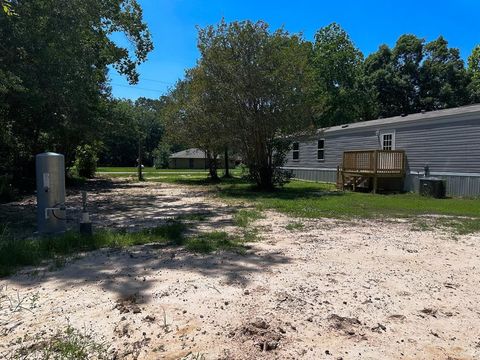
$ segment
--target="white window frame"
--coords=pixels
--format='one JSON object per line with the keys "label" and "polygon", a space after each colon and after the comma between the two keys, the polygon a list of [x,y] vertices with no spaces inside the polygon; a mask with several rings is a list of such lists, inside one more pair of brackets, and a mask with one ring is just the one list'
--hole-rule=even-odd
{"label": "white window frame", "polygon": [[[317,161],[323,162],[324,160],[325,162],[325,138],[319,138],[317,141]],[[323,157],[321,158],[320,159],[318,155],[320,150],[321,151],[323,152]],[[323,143],[323,147],[321,149],[319,146],[320,141],[324,142]]]}
{"label": "white window frame", "polygon": [[[300,143],[298,141],[294,141],[292,145],[292,161],[300,161]],[[299,149],[295,150],[293,144],[297,144]],[[297,153],[297,157],[295,160],[294,154]]]}
{"label": "white window frame", "polygon": [[385,150],[384,146],[385,136],[387,135],[391,135],[391,149],[388,150],[395,150],[396,147],[395,142],[395,132],[394,130],[392,131],[385,131],[380,133],[380,144],[381,150]]}

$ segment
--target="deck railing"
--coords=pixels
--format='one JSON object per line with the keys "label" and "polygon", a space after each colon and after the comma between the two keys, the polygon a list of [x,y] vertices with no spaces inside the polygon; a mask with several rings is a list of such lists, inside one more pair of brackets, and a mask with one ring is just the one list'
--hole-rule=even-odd
{"label": "deck railing", "polygon": [[343,154],[343,158],[342,171],[345,173],[352,173],[378,175],[403,175],[405,172],[405,152],[402,150],[363,150],[359,151],[345,151]]}

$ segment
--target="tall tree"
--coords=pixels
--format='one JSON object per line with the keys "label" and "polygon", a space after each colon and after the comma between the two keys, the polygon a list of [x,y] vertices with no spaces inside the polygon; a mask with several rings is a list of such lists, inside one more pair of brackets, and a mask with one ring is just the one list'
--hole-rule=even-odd
{"label": "tall tree", "polygon": [[119,166],[134,166],[137,162],[139,150],[139,143],[143,144],[141,150],[143,163],[150,166],[153,165],[154,159],[153,160],[155,150],[164,138],[165,127],[163,115],[165,104],[165,98],[163,97],[158,100],[153,99],[139,98],[134,102],[130,100],[114,100],[109,103],[108,110],[102,125],[101,138],[103,145],[100,154],[100,163]]}
{"label": "tall tree", "polygon": [[216,26],[209,26],[199,31],[198,45],[201,56],[199,63],[204,75],[201,92],[205,101],[210,105],[211,113],[221,122],[232,143],[236,145],[249,168],[251,178],[261,189],[270,189],[285,180],[285,173],[281,168],[290,144],[288,136],[304,130],[312,123],[309,101],[312,84],[312,78],[309,63],[310,45],[297,35],[292,35],[281,29],[271,32],[268,25],[262,21],[254,23],[249,21],[227,23],[223,21]]}
{"label": "tall tree", "polygon": [[355,47],[348,34],[335,22],[317,31],[315,35],[315,41],[313,45],[313,55],[312,60],[315,77],[315,96],[314,109],[317,115],[319,124],[326,126],[336,125],[360,120],[371,117],[371,99],[363,81],[363,55],[359,49]]}
{"label": "tall tree", "polygon": [[410,34],[400,36],[397,41],[392,53],[393,57],[393,63],[395,74],[395,81],[397,89],[397,102],[399,102],[401,113],[408,114],[420,111],[420,67],[423,57],[424,40]]}
{"label": "tall tree", "polygon": [[[142,11],[136,0],[33,0],[11,2],[15,16],[7,16],[0,12],[0,37],[2,41],[0,55],[0,74],[10,72],[18,79],[22,89],[12,88],[0,96],[1,108],[5,109],[0,125],[9,129],[16,140],[17,147],[13,154],[16,167],[15,175],[18,179],[33,179],[33,161],[35,153],[47,150],[59,151],[66,155],[67,165],[72,164],[77,144],[93,141],[98,137],[98,127],[104,118],[109,91],[107,75],[110,65],[126,76],[132,84],[138,80],[137,66],[145,60],[148,53],[153,47],[146,24],[142,20]],[[110,35],[121,31],[130,41],[132,47],[122,47],[111,40]]]}
{"label": "tall tree", "polygon": [[469,100],[474,103],[480,103],[480,45],[477,45],[473,50],[471,54],[468,59],[468,73],[470,77],[471,82],[468,86],[469,96]]}
{"label": "tall tree", "polygon": [[373,53],[367,57],[364,63],[365,79],[366,85],[374,95],[376,116],[385,117],[396,115],[401,113],[401,109],[397,101],[398,91],[395,71],[393,61],[393,55],[391,49],[386,45],[381,45],[377,52]]}
{"label": "tall tree", "polygon": [[223,152],[226,142],[227,142],[224,130],[224,123],[217,113],[213,108],[214,105],[206,90],[204,68],[200,66],[187,71],[185,79],[178,82],[169,97],[169,102],[167,106],[167,127],[170,141],[184,144],[201,149],[205,152],[208,164],[209,172],[209,177],[213,180],[218,180],[217,168],[219,155]]}
{"label": "tall tree", "polygon": [[420,87],[421,83],[420,74],[421,63],[423,58],[423,46],[424,40],[420,39],[413,35],[406,34],[401,36],[397,41],[395,46],[392,50],[386,45],[380,46],[378,51],[370,55],[365,62],[365,76],[367,85],[375,95],[376,100],[377,116],[386,117],[417,112],[421,107]]}
{"label": "tall tree", "polygon": [[460,56],[459,50],[455,48],[449,48],[448,43],[441,35],[439,38],[426,44],[424,51],[424,59],[421,68],[421,103],[423,108],[427,110],[433,110],[459,106],[466,104],[468,101],[468,93],[467,89],[468,83],[468,78],[464,63]]}

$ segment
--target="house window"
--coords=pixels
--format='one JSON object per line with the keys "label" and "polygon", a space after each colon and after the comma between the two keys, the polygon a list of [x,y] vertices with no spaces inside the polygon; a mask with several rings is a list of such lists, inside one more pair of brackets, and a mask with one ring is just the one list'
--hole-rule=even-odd
{"label": "house window", "polygon": [[298,142],[294,142],[293,145],[292,152],[293,160],[299,160],[299,144]]}
{"label": "house window", "polygon": [[189,160],[189,168],[192,169],[194,168],[194,160],[195,159],[191,158]]}
{"label": "house window", "polygon": [[394,150],[395,146],[394,139],[394,133],[386,133],[382,134],[382,149],[385,150]]}
{"label": "house window", "polygon": [[319,139],[317,143],[317,160],[324,160],[324,158],[325,152],[324,154],[325,140],[323,139]]}

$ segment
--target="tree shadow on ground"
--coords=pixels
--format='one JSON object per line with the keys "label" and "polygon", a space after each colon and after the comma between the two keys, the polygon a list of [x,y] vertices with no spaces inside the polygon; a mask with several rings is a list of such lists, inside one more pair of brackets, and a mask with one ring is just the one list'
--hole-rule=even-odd
{"label": "tree shadow on ground", "polygon": [[[86,182],[84,186],[68,190],[66,199],[67,215],[67,228],[72,229],[77,229],[81,216],[82,208],[81,191],[86,190],[88,199],[87,208],[90,214],[93,225],[97,228],[128,228],[133,230],[142,228],[159,226],[174,218],[185,216],[185,214],[208,214],[208,217],[216,218],[220,225],[229,225],[225,218],[235,212],[235,208],[223,206],[215,206],[204,200],[205,192],[186,188],[176,194],[169,194],[169,187],[175,187],[169,184],[159,184],[148,188],[145,183],[133,183],[127,180],[100,179]],[[0,205],[0,216],[3,225],[8,226],[11,232],[21,238],[30,236],[36,231],[36,199],[31,196],[19,201]],[[183,201],[188,198],[188,202]]]}
{"label": "tree shadow on ground", "polygon": [[222,251],[209,254],[198,254],[192,253],[181,247],[165,244],[149,244],[141,246],[136,246],[124,249],[104,249],[87,253],[79,259],[75,259],[62,268],[54,271],[46,270],[33,273],[23,272],[9,278],[7,282],[28,287],[42,286],[46,282],[54,282],[57,290],[69,290],[76,286],[81,287],[85,284],[93,285],[106,292],[118,298],[123,298],[134,295],[139,299],[146,302],[166,288],[174,288],[179,291],[190,286],[199,276],[207,278],[212,285],[217,288],[223,285],[231,285],[241,287],[248,286],[255,273],[268,272],[275,266],[289,263],[293,260],[279,252],[267,252],[257,251],[252,247],[246,253],[241,255],[234,252]]}
{"label": "tree shadow on ground", "polygon": [[[30,268],[9,278],[8,282],[33,287],[49,281],[54,281],[57,286],[66,289],[70,287],[91,283],[120,297],[136,294],[147,299],[161,280],[153,275],[166,273],[169,277],[175,272],[178,280],[182,279],[182,272],[204,276],[222,282],[246,287],[252,274],[269,270],[273,265],[289,263],[290,259],[279,253],[261,253],[252,248],[247,250],[244,255],[229,251],[219,251],[206,255],[197,254],[187,251],[184,247],[175,245],[175,240],[167,244],[138,245],[122,249],[105,249],[89,252],[72,261],[65,267],[55,271],[48,269],[52,262],[42,267]],[[147,188],[144,183],[134,184],[122,181],[103,181],[92,183],[88,188],[91,194],[88,206],[96,227],[112,229],[116,228],[128,231],[159,227],[174,218],[188,223],[187,233],[204,220],[216,229],[223,230],[233,225],[232,215],[238,208],[205,201],[205,191],[199,191],[194,188],[181,188],[167,184],[155,184]],[[67,198],[68,217],[78,218],[81,212],[80,191],[77,189],[70,192]],[[35,211],[35,202],[24,204],[9,204],[18,209],[23,206],[22,211]],[[23,214],[16,212],[16,218]],[[77,226],[73,221],[71,226]]]}

